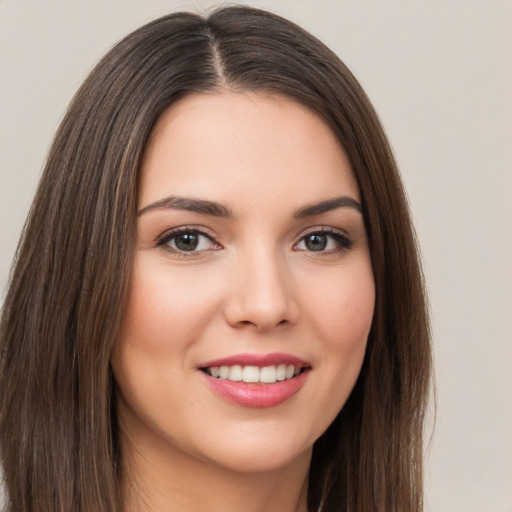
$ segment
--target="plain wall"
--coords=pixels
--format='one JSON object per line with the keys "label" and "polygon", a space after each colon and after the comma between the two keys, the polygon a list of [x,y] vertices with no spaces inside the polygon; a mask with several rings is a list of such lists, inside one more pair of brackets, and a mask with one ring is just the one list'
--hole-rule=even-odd
{"label": "plain wall", "polygon": [[[394,148],[405,181],[423,253],[431,301],[437,377],[437,421],[430,448],[427,471],[427,509],[434,512],[512,512],[512,236],[512,0],[408,2],[404,0],[342,0],[324,1],[271,0],[250,2],[255,6],[265,7],[296,21],[332,47],[355,73],[377,108]],[[145,22],[175,9],[202,11],[214,2],[102,0],[0,0],[0,291],[5,289],[11,260],[53,134],[74,91],[97,60],[118,39]]]}

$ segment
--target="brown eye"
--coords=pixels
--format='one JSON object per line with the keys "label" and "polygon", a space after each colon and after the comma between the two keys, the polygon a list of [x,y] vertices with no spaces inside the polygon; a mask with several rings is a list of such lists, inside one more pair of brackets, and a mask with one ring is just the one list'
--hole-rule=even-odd
{"label": "brown eye", "polygon": [[184,233],[179,235],[174,238],[174,244],[177,249],[184,251],[193,251],[198,247],[199,243],[199,236],[194,233]]}
{"label": "brown eye", "polygon": [[304,242],[307,249],[311,251],[323,251],[327,247],[328,239],[325,234],[319,234],[315,233],[310,235],[309,235],[304,238]]}
{"label": "brown eye", "polygon": [[169,232],[163,236],[158,240],[157,245],[165,249],[175,253],[199,253],[203,251],[214,250],[221,248],[211,237],[206,234],[196,230],[186,229],[181,229]]}
{"label": "brown eye", "polygon": [[294,250],[309,252],[315,252],[319,253],[323,252],[328,253],[333,253],[339,251],[347,250],[351,248],[353,244],[351,240],[341,231],[323,230],[321,231],[311,232],[305,236],[294,246]]}

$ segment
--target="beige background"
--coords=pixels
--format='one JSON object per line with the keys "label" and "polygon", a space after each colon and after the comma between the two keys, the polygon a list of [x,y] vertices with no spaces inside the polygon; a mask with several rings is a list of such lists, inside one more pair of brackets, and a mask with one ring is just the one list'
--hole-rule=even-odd
{"label": "beige background", "polygon": [[[512,512],[512,188],[512,0],[449,1],[347,0],[321,1],[266,0],[250,2],[291,18],[328,43],[352,69],[368,92],[382,118],[398,158],[409,194],[424,257],[432,304],[438,396],[437,422],[430,450],[427,487],[428,510],[435,512]],[[0,0],[0,291],[5,289],[10,262],[53,133],[72,95],[93,64],[118,39],[147,20],[176,9],[203,10],[213,2],[109,0]]]}

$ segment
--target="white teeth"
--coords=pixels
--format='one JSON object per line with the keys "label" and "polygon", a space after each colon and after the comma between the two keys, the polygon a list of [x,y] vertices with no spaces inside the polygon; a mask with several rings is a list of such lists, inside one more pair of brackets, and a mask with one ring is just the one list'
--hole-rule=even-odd
{"label": "white teeth", "polygon": [[285,364],[281,364],[283,365],[279,365],[276,370],[276,378],[278,381],[282,381],[285,380],[286,376],[286,368],[287,368]]}
{"label": "white teeth", "polygon": [[235,365],[230,367],[229,366],[229,371],[228,380],[235,381],[241,381],[242,379],[242,367],[239,365]]}
{"label": "white teeth", "polygon": [[260,378],[260,371],[258,367],[254,366],[246,366],[245,368],[244,366],[242,380],[247,383],[254,383],[259,382]]}
{"label": "white teeth", "polygon": [[216,378],[238,382],[242,381],[248,383],[262,383],[269,384],[290,379],[300,374],[302,368],[289,365],[282,364],[277,366],[268,366],[260,368],[256,366],[245,366],[237,365],[229,366],[211,367],[206,370],[209,375]]}
{"label": "white teeth", "polygon": [[260,382],[267,383],[272,383],[276,382],[276,370],[275,366],[267,366],[269,367],[265,367],[261,368],[260,373]]}

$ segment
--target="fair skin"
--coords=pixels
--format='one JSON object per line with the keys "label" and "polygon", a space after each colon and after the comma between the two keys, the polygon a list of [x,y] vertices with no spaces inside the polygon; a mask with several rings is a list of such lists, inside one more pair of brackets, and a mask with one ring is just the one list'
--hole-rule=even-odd
{"label": "fair skin", "polygon": [[[308,109],[281,96],[258,92],[189,95],[170,108],[158,122],[147,147],[141,174],[135,264],[123,331],[111,362],[119,388],[118,411],[124,464],[125,512],[148,511],[269,512],[306,512],[307,478],[313,443],[323,433],[344,405],[360,372],[374,308],[374,283],[357,184],[346,155],[325,123]],[[243,383],[235,374],[246,366],[254,367],[261,382]],[[231,372],[225,380],[217,372]]]}

